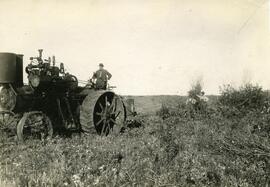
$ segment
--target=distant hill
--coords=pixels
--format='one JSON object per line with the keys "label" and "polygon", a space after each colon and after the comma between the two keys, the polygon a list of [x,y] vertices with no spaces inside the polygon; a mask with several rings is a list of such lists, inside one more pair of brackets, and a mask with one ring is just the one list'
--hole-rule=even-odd
{"label": "distant hill", "polygon": [[[127,98],[132,98],[135,100],[135,104],[136,110],[138,113],[149,114],[155,114],[157,110],[161,108],[161,106],[163,103],[170,106],[174,106],[178,103],[183,102],[185,102],[187,98],[187,96],[171,95],[160,95],[156,96],[124,96]],[[219,97],[214,95],[210,95],[206,97],[208,97],[210,101],[210,103],[217,101],[218,98]]]}
{"label": "distant hill", "polygon": [[183,102],[186,98],[186,96],[168,95],[161,95],[159,96],[126,96],[126,98],[132,98],[135,100],[135,104],[136,110],[138,113],[151,114],[155,114],[157,110],[161,108],[162,103],[168,104],[169,105],[180,102],[182,100]]}

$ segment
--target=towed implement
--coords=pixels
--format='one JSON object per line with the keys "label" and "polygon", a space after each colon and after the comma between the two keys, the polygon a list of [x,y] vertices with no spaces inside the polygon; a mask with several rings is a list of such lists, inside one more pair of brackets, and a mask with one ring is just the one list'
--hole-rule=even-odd
{"label": "towed implement", "polygon": [[120,132],[126,126],[128,119],[136,113],[134,110],[134,101],[131,99],[125,99],[111,90],[98,90],[92,82],[80,87],[77,77],[65,71],[63,62],[58,67],[54,56],[45,60],[42,56],[42,50],[39,50],[39,56],[30,58],[30,63],[26,66],[25,71],[27,74],[28,84],[23,84],[23,55],[11,53],[0,53],[0,129],[10,137],[17,137],[19,141],[35,138],[43,139],[52,137],[55,133],[59,134],[77,132],[92,133],[96,133],[100,135],[107,135],[111,132]]}

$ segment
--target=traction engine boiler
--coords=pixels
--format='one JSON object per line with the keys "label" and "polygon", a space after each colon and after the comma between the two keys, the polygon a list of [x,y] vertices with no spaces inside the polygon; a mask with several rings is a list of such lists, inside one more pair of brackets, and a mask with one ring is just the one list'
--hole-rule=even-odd
{"label": "traction engine boiler", "polygon": [[63,62],[58,66],[54,56],[45,60],[42,55],[43,50],[39,50],[39,56],[30,58],[30,63],[26,66],[25,71],[27,75],[28,83],[24,85],[23,78],[23,55],[12,53],[0,53],[0,130],[3,131],[11,137],[17,137],[20,142],[30,138],[40,138],[38,139],[50,138],[55,133],[70,133],[75,131],[80,132],[92,133],[95,132],[101,135],[106,135],[113,131],[117,132],[125,127],[127,119],[135,113],[134,108],[134,101],[131,99],[127,100],[110,90],[97,90],[94,84],[90,83],[83,86],[79,86],[77,77],[65,71]]}

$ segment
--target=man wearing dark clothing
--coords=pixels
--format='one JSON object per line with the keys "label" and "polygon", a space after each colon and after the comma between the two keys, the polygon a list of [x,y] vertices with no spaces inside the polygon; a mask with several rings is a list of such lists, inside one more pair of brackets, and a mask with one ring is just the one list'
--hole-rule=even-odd
{"label": "man wearing dark clothing", "polygon": [[108,79],[109,80],[110,80],[112,76],[108,71],[104,69],[104,66],[101,62],[99,65],[99,70],[96,71],[93,75],[92,79],[96,79],[96,89],[102,89],[106,90],[107,86]]}

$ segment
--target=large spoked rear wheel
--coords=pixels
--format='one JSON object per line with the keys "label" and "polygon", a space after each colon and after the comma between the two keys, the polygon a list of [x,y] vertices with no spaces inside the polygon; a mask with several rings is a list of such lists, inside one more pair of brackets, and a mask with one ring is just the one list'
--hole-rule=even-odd
{"label": "large spoked rear wheel", "polygon": [[111,132],[119,133],[124,126],[126,118],[126,110],[123,102],[121,97],[112,92],[108,91],[94,91],[87,96],[84,101],[81,107],[80,115],[80,119],[81,125],[83,131],[89,133],[93,132],[93,126],[95,130],[99,135],[107,135]]}
{"label": "large spoked rear wheel", "polygon": [[30,113],[25,113],[19,122],[17,126],[17,136],[19,141],[22,142],[28,139],[36,139],[43,140],[51,138],[53,134],[53,129],[52,124],[49,118],[44,113],[40,112],[28,112]]}

